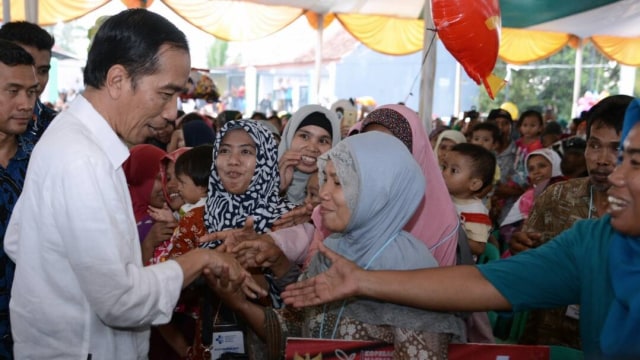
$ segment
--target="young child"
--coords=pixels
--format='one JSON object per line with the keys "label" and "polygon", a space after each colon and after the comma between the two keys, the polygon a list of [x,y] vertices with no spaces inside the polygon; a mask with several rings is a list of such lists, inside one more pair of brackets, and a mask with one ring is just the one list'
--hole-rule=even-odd
{"label": "young child", "polygon": [[175,230],[169,242],[156,248],[152,262],[157,263],[179,256],[194,248],[198,247],[198,238],[207,233],[204,224],[204,207],[207,195],[209,174],[211,169],[213,148],[211,145],[201,145],[187,151],[178,158],[175,164],[175,174],[178,184],[178,192],[185,203],[180,208],[181,217]]}
{"label": "young child", "polygon": [[319,205],[321,201],[319,195],[319,182],[318,171],[310,174],[310,176],[307,182],[306,189],[306,195],[305,199],[304,204],[310,206],[314,208]]}
{"label": "young child", "polygon": [[454,145],[462,143],[466,143],[466,139],[463,133],[457,130],[444,130],[438,137],[436,142],[434,146],[434,153],[438,161],[438,162],[442,167],[442,163],[447,154],[451,149]]}
{"label": "young child", "polygon": [[174,258],[198,247],[198,239],[202,236],[207,233],[204,221],[205,202],[206,202],[211,165],[213,161],[213,145],[200,145],[186,152],[176,161],[175,170],[175,175],[178,181],[178,190],[185,203],[181,209],[184,214],[180,220],[172,238],[169,250],[169,258]]}
{"label": "young child", "polygon": [[472,253],[476,256],[482,254],[489,236],[492,225],[487,209],[477,195],[492,183],[496,165],[496,159],[494,154],[488,150],[478,145],[466,143],[454,145],[443,160],[442,171],[446,185],[458,212],[462,224],[467,236]]}
{"label": "young child", "polygon": [[516,202],[507,215],[504,221],[500,224],[501,228],[501,234],[505,235],[504,240],[508,242],[512,233],[519,230],[532,209],[535,197],[541,194],[548,185],[567,179],[562,175],[561,168],[561,158],[555,151],[549,148],[534,150],[527,156],[526,161],[530,187]]}
{"label": "young child", "polygon": [[521,137],[515,142],[517,148],[515,164],[514,166],[516,173],[512,180],[517,184],[522,186],[527,184],[526,159],[528,154],[536,150],[543,148],[541,140],[541,134],[544,128],[543,118],[540,112],[533,110],[528,110],[521,115],[518,121],[518,127]]}
{"label": "young child", "polygon": [[[178,192],[184,203],[180,209],[181,216],[169,242],[163,244],[157,247],[152,262],[157,263],[172,259],[198,247],[198,239],[207,233],[204,221],[205,204],[207,195],[209,177],[213,156],[213,145],[200,145],[185,152],[176,160],[174,173],[178,184]],[[189,288],[183,292],[183,296],[176,309],[176,313],[181,315],[174,315],[171,323],[158,327],[158,331],[164,339],[174,350],[181,357],[187,356],[193,349],[181,331],[183,326],[178,325],[182,322],[181,314],[198,314],[200,310],[194,288]]]}
{"label": "young child", "polygon": [[[496,124],[489,122],[482,122],[477,124],[469,131],[470,143],[481,146],[495,154],[500,144],[501,135],[500,130]],[[484,192],[477,197],[482,199],[486,206],[490,208],[488,199],[491,195],[493,187],[487,187]],[[501,176],[501,170],[496,162],[496,165],[492,185],[495,185],[499,183]]]}
{"label": "young child", "polygon": [[469,136],[470,134],[470,143],[474,144],[479,145],[490,151],[495,153],[498,147],[501,136],[500,130],[496,124],[491,122],[482,122],[476,124],[470,131]]}

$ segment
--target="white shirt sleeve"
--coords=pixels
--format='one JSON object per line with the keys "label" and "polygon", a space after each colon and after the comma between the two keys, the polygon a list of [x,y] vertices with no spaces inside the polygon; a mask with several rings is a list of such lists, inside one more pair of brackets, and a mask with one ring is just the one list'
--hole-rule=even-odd
{"label": "white shirt sleeve", "polygon": [[61,210],[54,212],[55,229],[59,231],[65,259],[69,264],[81,290],[93,310],[109,327],[129,327],[168,322],[181,290],[183,278],[182,270],[176,262],[170,261],[157,266],[142,267],[140,245],[124,176],[122,169],[113,170],[109,163],[84,156],[67,162],[63,170],[66,174],[52,177],[52,181],[60,180],[58,191],[61,200],[56,206]]}

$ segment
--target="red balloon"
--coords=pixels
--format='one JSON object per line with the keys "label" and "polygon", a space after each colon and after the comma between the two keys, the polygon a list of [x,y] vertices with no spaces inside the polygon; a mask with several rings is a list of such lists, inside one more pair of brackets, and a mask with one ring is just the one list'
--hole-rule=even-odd
{"label": "red balloon", "polygon": [[446,48],[462,66],[470,77],[478,84],[483,84],[492,100],[499,89],[504,85],[504,81],[492,74],[498,56],[500,40],[501,22],[499,0],[431,0],[431,11],[438,35]]}

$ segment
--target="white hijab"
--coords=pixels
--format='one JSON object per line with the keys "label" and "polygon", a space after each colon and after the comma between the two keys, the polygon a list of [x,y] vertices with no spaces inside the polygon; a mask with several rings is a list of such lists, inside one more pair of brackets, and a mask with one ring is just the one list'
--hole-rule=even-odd
{"label": "white hijab", "polygon": [[[336,145],[341,139],[340,122],[335,113],[319,105],[307,105],[302,107],[292,115],[291,119],[287,123],[282,133],[281,140],[278,149],[278,159],[282,158],[285,152],[290,149],[295,133],[298,129],[299,125],[311,114],[315,112],[323,113],[330,122],[332,129],[332,147]],[[303,173],[295,169],[293,179],[287,190],[287,200],[297,205],[304,203],[305,196],[306,184],[310,174]]]}

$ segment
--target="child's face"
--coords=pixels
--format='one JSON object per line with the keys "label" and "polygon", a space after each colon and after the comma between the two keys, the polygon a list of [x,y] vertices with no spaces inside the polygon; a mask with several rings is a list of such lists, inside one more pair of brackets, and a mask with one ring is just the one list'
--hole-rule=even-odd
{"label": "child's face", "polygon": [[192,178],[185,174],[177,175],[178,185],[178,190],[181,196],[186,203],[193,204],[197,203],[201,198],[207,196],[207,188],[205,187],[194,184]]}
{"label": "child's face", "polygon": [[296,168],[303,173],[311,173],[317,171],[317,157],[331,149],[332,145],[332,140],[331,135],[324,128],[314,125],[307,125],[297,130],[294,135],[290,148],[290,151],[298,152],[300,155],[300,161]]}
{"label": "child's face", "polygon": [[317,173],[313,173],[309,178],[306,187],[306,193],[305,204],[310,204],[314,207],[320,204],[319,189],[319,179]]}
{"label": "child's face", "polygon": [[496,126],[497,125],[498,126],[503,137],[504,138],[506,139],[511,137],[511,130],[512,122],[508,118],[500,117],[499,117],[495,119]]}
{"label": "child's face", "polygon": [[520,126],[520,131],[523,137],[527,139],[532,139],[541,135],[542,130],[542,125],[539,120],[536,116],[526,116],[523,120]]}
{"label": "child's face", "polygon": [[570,178],[582,177],[588,175],[586,163],[584,153],[577,151],[569,151],[564,153],[561,163],[562,174]]}
{"label": "child's face", "polygon": [[461,198],[468,198],[473,195],[472,184],[473,181],[478,181],[479,179],[472,177],[472,168],[473,164],[470,158],[452,150],[451,152],[448,152],[442,164],[442,172],[445,183],[450,194],[451,195]]}
{"label": "child's face", "polygon": [[474,144],[479,145],[483,147],[488,150],[493,151],[496,149],[496,142],[493,137],[492,132],[488,130],[477,130],[473,132],[470,143]]}
{"label": "child's face", "polygon": [[250,185],[255,171],[257,159],[257,150],[256,145],[252,139],[246,131],[237,128],[226,133],[222,140],[216,160],[217,171],[223,186],[227,192],[238,195],[243,194],[247,191]]}
{"label": "child's face", "polygon": [[539,155],[534,155],[529,157],[527,164],[528,175],[533,186],[535,186],[546,180],[550,179],[552,174],[552,163],[543,156]]}
{"label": "child's face", "polygon": [[178,189],[179,184],[175,175],[175,161],[169,161],[166,166],[166,189],[170,200],[169,204],[170,208],[176,211],[184,204],[184,199],[180,195]]}
{"label": "child's face", "polygon": [[440,143],[437,150],[439,164],[442,165],[445,158],[449,152],[456,144],[454,141],[449,139],[443,138]]}

